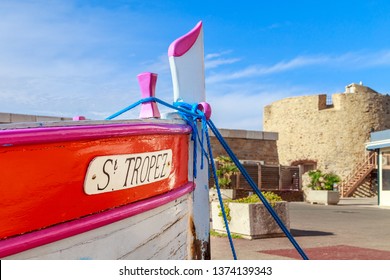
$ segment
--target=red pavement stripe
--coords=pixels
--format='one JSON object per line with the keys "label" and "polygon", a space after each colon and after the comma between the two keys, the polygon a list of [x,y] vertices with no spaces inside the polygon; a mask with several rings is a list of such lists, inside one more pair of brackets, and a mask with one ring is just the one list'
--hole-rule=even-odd
{"label": "red pavement stripe", "polygon": [[[303,249],[310,259],[315,260],[390,260],[390,251],[372,249],[342,245],[337,246],[331,246],[325,247],[309,248]],[[276,255],[296,259],[301,259],[299,253],[294,249],[280,249],[278,250],[269,250],[259,251],[259,253],[264,253],[272,255]]]}

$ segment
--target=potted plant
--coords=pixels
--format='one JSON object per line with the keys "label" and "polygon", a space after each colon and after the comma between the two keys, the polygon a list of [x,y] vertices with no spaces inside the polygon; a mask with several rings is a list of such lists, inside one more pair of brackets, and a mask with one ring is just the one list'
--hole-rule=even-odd
{"label": "potted plant", "polygon": [[[235,199],[235,190],[232,185],[232,176],[238,174],[239,170],[233,162],[230,157],[224,156],[219,156],[214,160],[217,169],[216,172],[223,200],[224,199]],[[210,189],[210,200],[213,201],[218,200],[218,197],[216,189],[214,184],[214,188]]]}
{"label": "potted plant", "polygon": [[305,193],[306,201],[313,204],[315,203],[319,204],[332,205],[336,205],[339,201],[340,196],[338,191],[333,190],[334,185],[340,182],[340,177],[333,173],[324,173],[319,170],[313,170],[308,173],[310,178],[310,182],[307,189]]}
{"label": "potted plant", "polygon": [[[260,200],[256,194],[244,198],[235,200],[224,200],[224,206],[227,216],[229,227],[231,233],[238,234],[244,238],[249,239],[253,239],[270,237],[283,236],[284,234],[274,219]],[[288,229],[290,228],[290,223],[288,207],[288,203],[279,196],[272,192],[263,192],[263,194]],[[226,233],[226,230],[220,207],[218,202],[212,202],[212,227],[217,232]]]}

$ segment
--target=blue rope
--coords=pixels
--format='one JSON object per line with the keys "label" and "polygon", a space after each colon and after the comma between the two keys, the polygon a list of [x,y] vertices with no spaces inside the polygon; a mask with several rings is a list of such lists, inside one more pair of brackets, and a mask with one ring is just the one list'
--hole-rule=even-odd
{"label": "blue rope", "polygon": [[162,100],[155,97],[149,97],[140,100],[117,112],[106,118],[106,120],[110,120],[115,118],[124,113],[134,108],[143,103],[150,102],[156,102],[161,104],[167,107],[197,118],[200,118],[201,116],[200,114],[187,109],[183,106],[180,106],[180,104],[185,104],[187,103],[180,102],[176,102],[177,106],[172,105]]}
{"label": "blue rope", "polygon": [[[196,179],[197,175],[197,151],[196,147],[197,135],[198,133],[196,124],[194,124],[194,120],[201,116],[194,111],[196,110],[191,110],[192,106],[188,104],[181,102],[176,102],[176,106],[168,103],[162,100],[155,97],[149,97],[140,100],[117,112],[106,118],[106,120],[111,120],[128,111],[138,106],[143,103],[150,102],[156,102],[161,104],[169,108],[179,111],[181,115],[187,122],[191,127],[193,132],[191,140],[195,141],[194,142],[194,149],[193,151],[194,155],[193,170],[193,174]],[[203,162],[203,155],[202,157],[202,164]],[[203,163],[202,166],[203,168]]]}
{"label": "blue rope", "polygon": [[218,196],[219,203],[220,205],[223,218],[228,238],[233,257],[234,260],[237,260],[237,256],[235,250],[233,241],[229,227],[229,223],[227,219],[225,208],[223,203],[222,196],[220,189],[218,178],[215,165],[213,158],[212,151],[208,130],[206,129],[205,131],[209,153],[211,160],[210,160],[212,168],[213,175]]}
{"label": "blue rope", "polygon": [[246,180],[260,199],[268,211],[282,230],[304,260],[309,260],[305,253],[296,241],[272,207],[266,199],[258,188],[256,184],[249,175],[245,168],[244,168],[235,155],[223,138],[211,120],[207,120],[208,125],[212,131],[232,160],[236,165]]}
{"label": "blue rope", "polygon": [[[161,100],[155,97],[151,97],[142,99],[131,105],[106,118],[106,120],[110,120],[128,111],[145,102],[157,102],[167,107],[178,111],[184,120],[192,127],[193,133],[190,139],[194,141],[194,164],[193,174],[196,179],[197,142],[198,140],[202,148],[201,169],[203,169],[203,157],[204,155],[211,164],[213,176],[215,180],[216,187],[219,201],[229,241],[234,260],[238,259],[237,258],[231,234],[229,227],[225,209],[223,203],[214,161],[207,126],[211,129],[214,134],[246,180],[260,199],[268,211],[304,260],[309,260],[305,253],[299,245],[271,206],[258,188],[256,184],[249,175],[246,170],[239,161],[211,120],[207,120],[203,112],[197,109],[198,104],[193,104],[193,105],[179,101],[172,105]],[[199,119],[202,123],[202,136],[200,139],[197,127],[197,122]],[[206,139],[209,155],[208,157],[203,145],[204,141],[204,135],[206,135]]]}

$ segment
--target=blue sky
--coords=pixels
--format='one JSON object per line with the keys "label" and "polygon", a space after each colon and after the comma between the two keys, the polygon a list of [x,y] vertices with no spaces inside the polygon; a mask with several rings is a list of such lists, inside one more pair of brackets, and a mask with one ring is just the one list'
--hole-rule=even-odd
{"label": "blue sky", "polygon": [[[140,95],[136,75],[145,71],[158,73],[157,97],[172,103],[172,88],[167,53],[170,43],[190,30],[198,21],[203,20],[205,45],[206,85],[207,100],[213,107],[212,118],[219,128],[262,130],[263,107],[277,100],[288,97],[323,93],[328,94],[343,92],[346,85],[361,82],[385,95],[390,89],[390,1],[330,1],[202,1],[166,0],[162,1],[120,0],[0,0],[0,112],[69,116],[82,115],[94,119],[102,119],[139,99]],[[123,117],[135,117],[139,114],[135,111]]]}

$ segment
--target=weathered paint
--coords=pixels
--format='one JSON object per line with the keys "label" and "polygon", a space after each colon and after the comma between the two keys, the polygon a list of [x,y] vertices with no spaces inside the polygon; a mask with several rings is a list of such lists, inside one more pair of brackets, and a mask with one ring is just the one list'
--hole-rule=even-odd
{"label": "weathered paint", "polygon": [[211,259],[210,248],[210,238],[207,239],[209,240],[202,239],[202,240],[197,237],[197,232],[193,217],[191,216],[190,215],[189,224],[189,237],[190,237],[188,242],[189,252],[189,258],[193,260],[209,260]]}
{"label": "weathered paint", "polygon": [[[169,193],[122,207],[69,222],[50,228],[6,240],[0,241],[0,257],[9,256],[5,259],[188,259],[187,249],[188,217],[192,196],[193,184],[189,183]],[[46,244],[48,240],[53,243]]]}
{"label": "weathered paint", "polygon": [[[35,135],[34,129],[26,129],[30,132],[26,133],[23,129],[10,131],[0,131],[0,134],[10,132],[14,135],[13,140],[17,145],[0,147],[0,175],[1,179],[0,184],[0,239],[43,228],[122,205],[164,193],[186,183],[188,172],[188,134],[154,134],[149,131],[147,124],[143,124],[143,130],[147,135],[137,135],[114,137],[107,137],[104,130],[100,139],[94,132],[94,140],[64,141],[54,142],[51,136],[49,143],[36,144],[33,136],[29,137],[30,133]],[[172,150],[173,156],[171,172],[167,179],[133,188],[96,195],[87,195],[83,189],[86,171],[90,162],[97,156],[152,152],[167,149]],[[33,144],[24,144],[19,134],[26,136]],[[71,139],[72,127],[66,127],[64,134]],[[80,127],[73,127],[76,134],[80,135]],[[40,129],[41,135],[50,135]],[[82,129],[90,132],[87,126]],[[58,134],[58,130],[54,129],[55,134]]]}
{"label": "weathered paint", "polygon": [[[203,158],[204,162],[203,170],[201,167],[201,157],[205,157],[199,152],[197,154],[197,177],[193,179],[195,183],[196,187],[193,194],[193,220],[193,224],[195,228],[194,241],[194,255],[191,257],[194,259],[210,259],[210,225],[209,221],[210,217],[209,192],[208,182],[209,178],[207,159]],[[193,142],[191,142],[190,147],[190,163],[192,160],[193,155],[192,150]],[[198,151],[202,149],[198,140],[197,144],[198,146]],[[201,129],[201,125],[199,122],[198,127],[198,131],[202,131]],[[191,170],[191,167],[188,168]]]}
{"label": "weathered paint", "polygon": [[[200,21],[194,29],[176,41],[171,44],[168,52],[172,76],[174,95],[174,100],[181,100],[187,103],[194,104],[200,104],[209,118],[212,110],[205,101],[204,57],[203,34],[202,24]],[[207,160],[203,158],[205,163],[203,169],[201,167],[203,149],[198,140],[197,147],[197,177],[193,179],[193,174],[192,165],[189,166],[189,177],[196,183],[196,188],[194,192],[193,215],[192,215],[194,231],[193,236],[193,246],[191,259],[210,259],[209,236],[210,229],[209,220],[209,202],[208,180],[209,178]],[[189,151],[189,162],[193,161],[193,143],[191,141]],[[202,126],[199,122],[198,127],[198,131],[202,131]]]}

